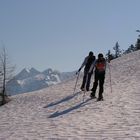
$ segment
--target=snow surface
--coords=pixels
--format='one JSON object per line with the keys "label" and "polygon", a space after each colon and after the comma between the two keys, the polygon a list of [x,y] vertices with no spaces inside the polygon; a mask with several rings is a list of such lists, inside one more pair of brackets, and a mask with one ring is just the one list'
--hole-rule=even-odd
{"label": "snow surface", "polygon": [[112,61],[110,64],[111,74],[112,91],[111,93],[110,81],[110,77],[109,70],[107,67],[105,86],[104,97],[105,101],[98,102],[94,99],[90,100],[89,96],[90,92],[86,93],[83,100],[83,94],[78,92],[80,87],[82,78],[79,79],[76,91],[74,94],[73,91],[76,79],[52,86],[42,90],[18,95],[12,96],[12,101],[5,105],[0,108],[0,140],[140,140],[140,88],[139,84],[140,78],[140,50]]}

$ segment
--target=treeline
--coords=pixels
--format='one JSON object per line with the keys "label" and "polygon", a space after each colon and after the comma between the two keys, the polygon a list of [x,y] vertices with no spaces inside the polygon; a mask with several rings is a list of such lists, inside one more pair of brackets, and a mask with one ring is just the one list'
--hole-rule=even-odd
{"label": "treeline", "polygon": [[111,50],[108,50],[108,54],[107,52],[106,57],[110,60],[116,59],[117,58],[125,54],[127,54],[135,51],[140,50],[140,38],[138,38],[134,46],[132,43],[128,48],[129,49],[123,50],[121,49],[119,44],[117,41],[114,47],[113,48],[113,49],[115,53],[112,53]]}

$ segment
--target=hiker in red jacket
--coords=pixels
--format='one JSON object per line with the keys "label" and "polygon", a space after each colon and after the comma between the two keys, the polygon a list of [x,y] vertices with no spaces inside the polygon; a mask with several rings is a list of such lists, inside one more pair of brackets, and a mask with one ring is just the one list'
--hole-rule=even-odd
{"label": "hiker in red jacket", "polygon": [[104,90],[104,86],[105,74],[106,66],[106,62],[105,58],[104,58],[102,53],[99,53],[98,55],[98,59],[94,62],[96,63],[93,63],[90,69],[89,74],[91,70],[95,67],[95,71],[94,82],[91,95],[90,94],[91,98],[96,98],[95,93],[96,95],[96,90],[99,82],[99,92],[97,101],[99,101],[103,100],[103,95],[102,95]]}

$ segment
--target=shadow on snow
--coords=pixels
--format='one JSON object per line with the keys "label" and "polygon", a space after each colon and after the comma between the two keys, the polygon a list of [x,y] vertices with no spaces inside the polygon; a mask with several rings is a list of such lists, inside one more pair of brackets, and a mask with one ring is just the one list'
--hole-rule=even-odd
{"label": "shadow on snow", "polygon": [[68,113],[81,107],[85,106],[88,101],[91,100],[90,98],[72,107],[67,109],[60,112],[58,112],[58,111],[50,115],[49,118],[53,118],[61,116]]}
{"label": "shadow on snow", "polygon": [[66,102],[69,100],[70,100],[79,94],[81,92],[76,92],[75,94],[71,95],[68,96],[58,101],[54,102],[53,102],[43,107],[44,108],[46,108],[57,105],[61,103]]}

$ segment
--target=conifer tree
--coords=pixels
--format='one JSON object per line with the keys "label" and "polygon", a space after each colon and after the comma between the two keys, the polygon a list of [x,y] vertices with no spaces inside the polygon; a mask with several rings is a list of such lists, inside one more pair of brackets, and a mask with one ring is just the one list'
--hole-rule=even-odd
{"label": "conifer tree", "polygon": [[115,50],[115,58],[118,58],[121,54],[120,46],[118,42],[117,41],[113,49]]}

